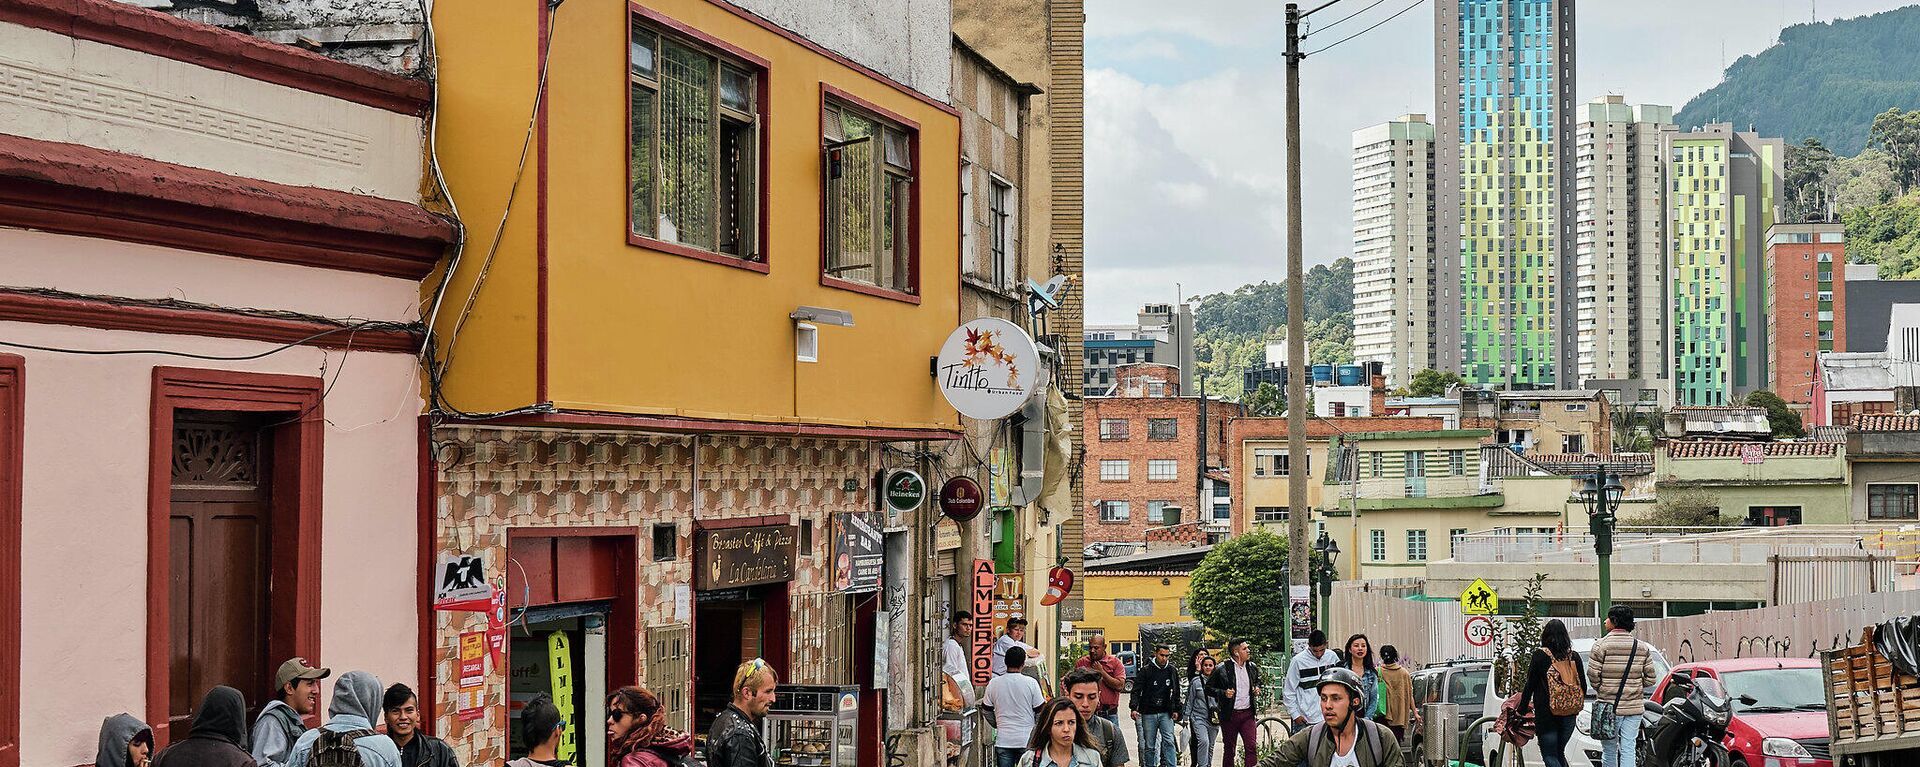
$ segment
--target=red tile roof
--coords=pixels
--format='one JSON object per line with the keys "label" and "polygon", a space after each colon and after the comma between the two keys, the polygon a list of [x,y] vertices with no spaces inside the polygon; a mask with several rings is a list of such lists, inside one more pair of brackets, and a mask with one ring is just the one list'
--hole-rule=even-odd
{"label": "red tile roof", "polygon": [[1897,432],[1920,431],[1920,415],[1912,415],[1885,413],[1854,414],[1849,425],[1850,429],[1857,431],[1884,432]]}
{"label": "red tile roof", "polygon": [[1686,440],[1668,442],[1666,448],[1671,458],[1739,458],[1745,449],[1760,448],[1767,457],[1833,456],[1837,454],[1839,443],[1829,442],[1753,442]]}

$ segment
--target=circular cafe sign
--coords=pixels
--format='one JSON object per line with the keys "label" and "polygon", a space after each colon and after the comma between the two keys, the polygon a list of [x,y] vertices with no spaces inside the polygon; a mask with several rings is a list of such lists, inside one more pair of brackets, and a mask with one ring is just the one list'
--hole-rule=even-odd
{"label": "circular cafe sign", "polygon": [[960,521],[972,520],[981,510],[983,503],[983,494],[977,482],[967,477],[954,477],[943,484],[939,499],[941,511],[948,517]]}
{"label": "circular cafe sign", "polygon": [[941,348],[936,361],[936,376],[942,395],[965,417],[982,420],[1000,419],[1018,411],[1030,399],[1038,385],[1040,361],[1037,345],[1025,331],[1013,323],[998,318],[981,318],[966,322],[950,334]]}
{"label": "circular cafe sign", "polygon": [[918,508],[924,501],[927,494],[927,486],[925,480],[915,471],[904,469],[897,469],[888,473],[884,481],[882,492],[886,505],[895,512],[909,512]]}

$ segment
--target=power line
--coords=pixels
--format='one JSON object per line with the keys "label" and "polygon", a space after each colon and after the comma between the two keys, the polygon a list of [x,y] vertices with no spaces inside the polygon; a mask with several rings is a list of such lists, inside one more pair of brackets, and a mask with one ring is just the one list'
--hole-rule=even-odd
{"label": "power line", "polygon": [[1345,21],[1349,20],[1383,3],[1386,0],[1373,0],[1375,1],[1355,12],[1330,23],[1319,29],[1311,29],[1305,34],[1301,36],[1303,40],[1309,38],[1314,34],[1330,29]]}
{"label": "power line", "polygon": [[1305,54],[1309,56],[1324,52],[1366,33],[1386,23],[1423,4],[1425,0],[1415,0],[1415,2],[1387,17],[1355,33],[1328,45]]}

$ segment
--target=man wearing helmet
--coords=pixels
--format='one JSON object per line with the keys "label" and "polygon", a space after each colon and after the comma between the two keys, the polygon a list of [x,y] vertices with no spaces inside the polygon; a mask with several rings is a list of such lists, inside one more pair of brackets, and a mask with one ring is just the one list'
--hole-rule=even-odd
{"label": "man wearing helmet", "polygon": [[1359,710],[1363,696],[1360,677],[1346,668],[1329,668],[1320,676],[1317,689],[1323,722],[1305,728],[1278,744],[1278,750],[1259,763],[1261,767],[1402,767],[1402,758],[1398,741],[1385,726],[1368,720],[1364,711]]}

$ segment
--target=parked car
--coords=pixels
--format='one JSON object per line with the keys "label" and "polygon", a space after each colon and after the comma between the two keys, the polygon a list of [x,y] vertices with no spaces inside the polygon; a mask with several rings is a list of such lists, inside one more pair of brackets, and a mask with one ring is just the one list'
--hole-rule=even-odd
{"label": "parked car", "polygon": [[[1570,738],[1565,752],[1570,765],[1590,765],[1598,767],[1602,764],[1602,748],[1600,742],[1591,736],[1589,714],[1592,702],[1596,700],[1596,690],[1588,688],[1588,705],[1577,718],[1575,731]],[[1671,665],[1658,648],[1647,646],[1646,650],[1651,658],[1656,680],[1663,680],[1669,672]],[[1481,764],[1499,764],[1500,750],[1501,742],[1490,734],[1490,724],[1485,738],[1475,740],[1485,742],[1490,752]],[[1505,698],[1489,687],[1483,711],[1497,713]],[[1542,764],[1536,741],[1531,741],[1521,752],[1531,766]],[[1572,649],[1584,658],[1591,650],[1595,641],[1592,637],[1572,640]],[[1470,744],[1467,752],[1470,760],[1481,751]],[[1749,767],[1768,767],[1763,763],[1756,762]],[[1463,712],[1463,726],[1468,722]]]}
{"label": "parked car", "polygon": [[[1412,674],[1414,701],[1421,707],[1428,703],[1454,703],[1460,706],[1460,726],[1463,730],[1488,711],[1497,711],[1497,703],[1488,708],[1493,664],[1486,660],[1463,660],[1426,666]],[[1411,728],[1402,745],[1409,764],[1424,765],[1428,746],[1423,728]],[[1482,728],[1469,734],[1465,754],[1482,754],[1480,742],[1486,729]],[[1447,735],[1457,742],[1462,730],[1457,730]]]}
{"label": "parked car", "polygon": [[1137,669],[1137,653],[1132,650],[1123,650],[1114,654],[1122,661],[1124,669],[1125,692],[1132,693]]}
{"label": "parked car", "polygon": [[1678,666],[1662,677],[1652,699],[1663,704],[1682,695],[1675,680],[1682,677],[1709,677],[1718,679],[1732,699],[1732,716],[1725,739],[1733,767],[1772,767],[1779,764],[1800,767],[1834,767],[1829,751],[1829,725],[1821,662],[1815,659],[1762,657],[1689,663]]}

